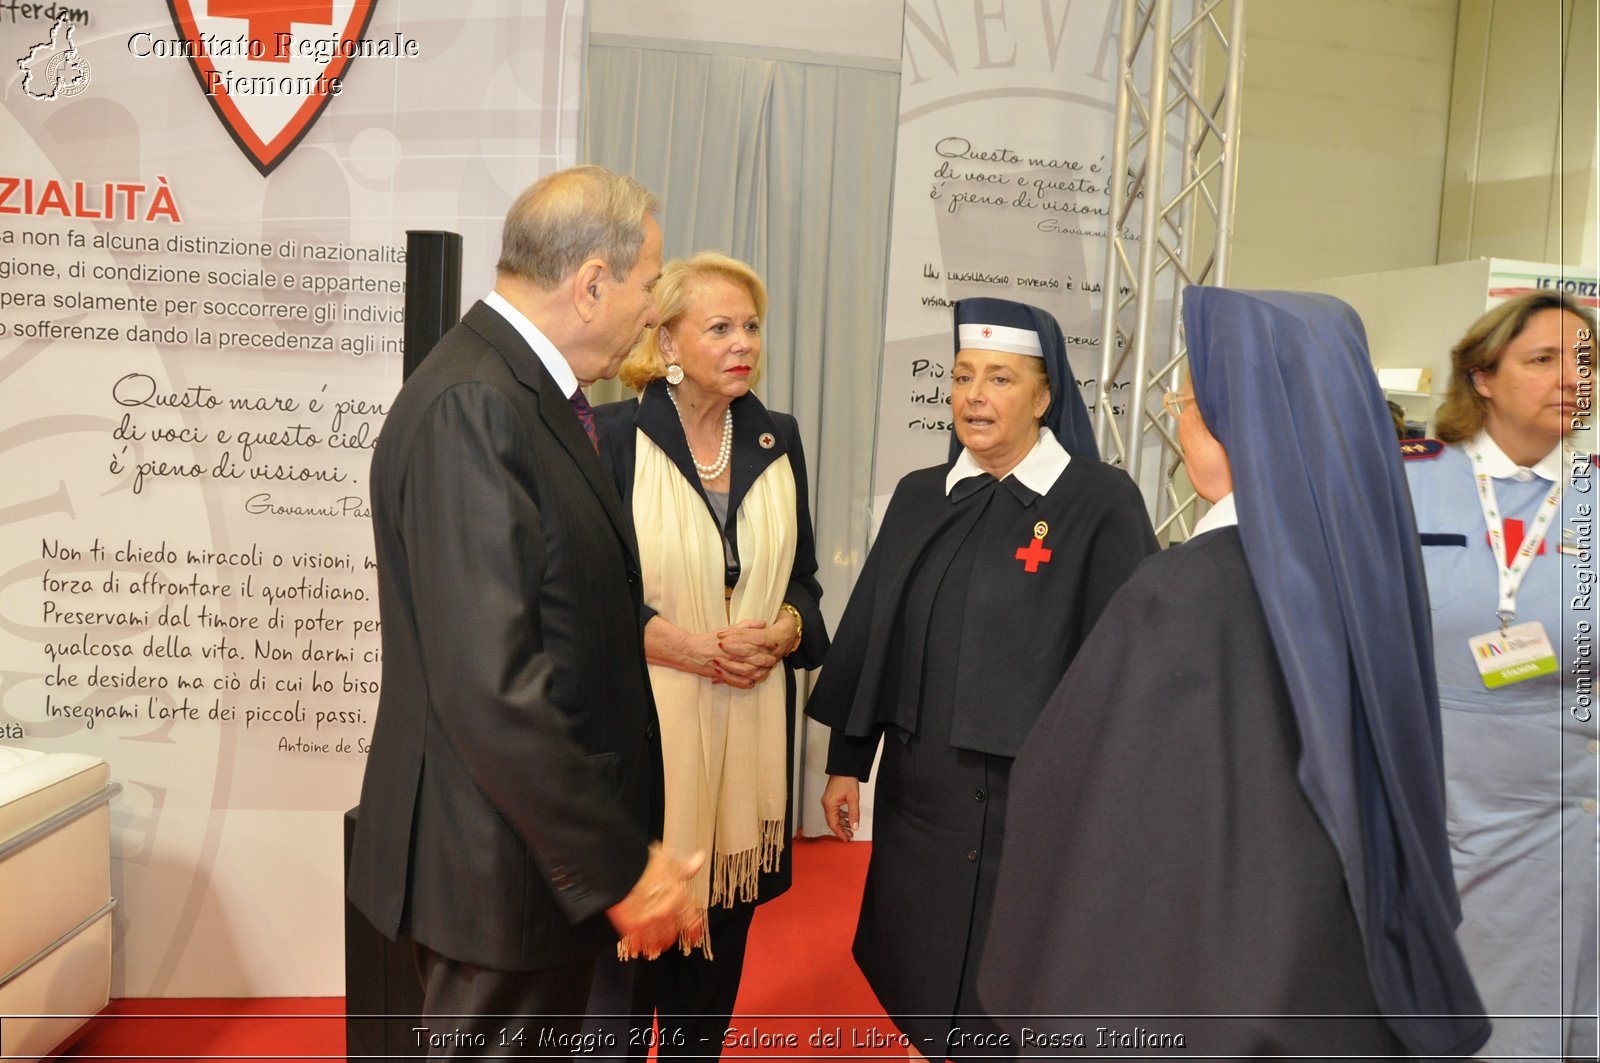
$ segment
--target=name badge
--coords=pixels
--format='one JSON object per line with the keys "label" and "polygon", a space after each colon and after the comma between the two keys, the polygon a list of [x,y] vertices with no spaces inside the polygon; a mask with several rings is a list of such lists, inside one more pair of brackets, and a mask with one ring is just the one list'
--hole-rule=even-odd
{"label": "name badge", "polygon": [[1493,689],[1555,673],[1559,667],[1557,658],[1541,623],[1534,621],[1511,626],[1503,633],[1495,631],[1469,639],[1469,648],[1486,688]]}

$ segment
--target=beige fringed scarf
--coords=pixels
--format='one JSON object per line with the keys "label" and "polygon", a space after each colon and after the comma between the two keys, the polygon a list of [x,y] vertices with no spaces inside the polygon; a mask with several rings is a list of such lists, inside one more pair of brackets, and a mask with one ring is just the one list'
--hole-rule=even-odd
{"label": "beige fringed scarf", "polygon": [[[759,872],[776,869],[782,851],[786,788],[785,684],[780,665],[752,690],[740,690],[673,668],[651,663],[649,670],[660,722],[665,780],[664,848],[680,860],[702,850],[710,857],[690,886],[699,909],[755,899]],[[725,564],[722,537],[701,495],[663,451],[639,431],[633,497],[633,513],[644,581],[643,600],[666,619],[689,632],[716,632],[748,618],[771,622],[779,613],[791,572],[796,545],[794,476],[787,457],[781,457],[766,468],[743,499],[736,516],[741,570],[730,601],[724,598]],[[700,947],[711,957],[709,934]]]}

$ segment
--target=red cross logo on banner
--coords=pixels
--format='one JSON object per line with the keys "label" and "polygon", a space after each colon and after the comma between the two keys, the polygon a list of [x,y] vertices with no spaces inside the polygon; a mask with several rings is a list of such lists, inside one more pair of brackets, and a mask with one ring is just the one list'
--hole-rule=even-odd
{"label": "red cross logo on banner", "polygon": [[1043,547],[1043,541],[1049,530],[1046,522],[1040,521],[1035,525],[1031,542],[1028,546],[1016,549],[1015,558],[1025,563],[1025,571],[1029,573],[1037,573],[1041,565],[1050,562],[1053,551]]}
{"label": "red cross logo on banner", "polygon": [[189,47],[189,59],[205,99],[238,147],[263,175],[267,175],[294,150],[333,99],[333,88],[346,72],[371,19],[377,0],[167,0],[173,23]]}
{"label": "red cross logo on banner", "polygon": [[331,27],[333,18],[333,0],[300,3],[253,0],[209,0],[208,11],[211,16],[242,19],[249,23],[247,35],[252,42],[252,53],[264,61],[288,63],[289,49],[275,47],[279,41],[291,39],[291,22]]}

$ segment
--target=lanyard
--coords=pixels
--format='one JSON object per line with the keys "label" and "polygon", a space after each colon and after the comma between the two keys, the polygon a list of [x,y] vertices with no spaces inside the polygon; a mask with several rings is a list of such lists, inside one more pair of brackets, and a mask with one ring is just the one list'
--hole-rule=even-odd
{"label": "lanyard", "polygon": [[1514,617],[1517,594],[1533,558],[1542,545],[1559,507],[1562,485],[1559,479],[1552,485],[1531,525],[1527,529],[1520,547],[1509,565],[1505,559],[1503,521],[1498,509],[1493,480],[1485,470],[1483,453],[1477,446],[1469,446],[1466,451],[1472,463],[1481,506],[1499,579],[1499,599],[1497,613],[1502,633]]}

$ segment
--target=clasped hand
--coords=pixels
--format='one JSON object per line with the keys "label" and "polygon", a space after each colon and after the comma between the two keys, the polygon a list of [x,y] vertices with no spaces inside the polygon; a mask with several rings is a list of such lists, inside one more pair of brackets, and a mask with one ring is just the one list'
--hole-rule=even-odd
{"label": "clasped hand", "polygon": [[751,689],[766,679],[794,643],[796,629],[793,620],[784,615],[771,623],[755,620],[745,620],[714,632],[691,633],[658,616],[652,618],[645,630],[646,653],[649,660],[741,689]]}
{"label": "clasped hand", "polygon": [[690,648],[677,667],[739,689],[751,689],[766,679],[792,641],[792,635],[785,637],[782,627],[757,620],[745,620],[719,631],[688,636]]}
{"label": "clasped hand", "polygon": [[747,690],[764,681],[781,659],[792,638],[783,634],[778,626],[757,620],[746,620],[714,633],[719,652],[714,662],[721,674],[716,679],[731,686]]}

